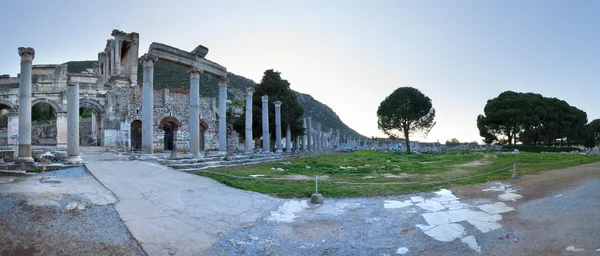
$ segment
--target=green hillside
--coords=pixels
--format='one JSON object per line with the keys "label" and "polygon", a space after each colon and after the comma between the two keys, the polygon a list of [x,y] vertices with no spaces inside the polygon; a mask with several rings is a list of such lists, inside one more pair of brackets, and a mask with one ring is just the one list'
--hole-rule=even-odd
{"label": "green hillside", "polygon": [[[343,123],[334,111],[326,105],[316,100],[311,95],[296,92],[300,103],[304,110],[306,115],[310,115],[314,121],[321,122],[324,130],[331,128],[336,129],[340,129],[340,133],[355,136],[361,136],[356,132]],[[156,61],[154,71],[154,87],[159,88],[176,88],[185,90],[189,90],[189,76],[186,68],[166,62]],[[244,102],[246,88],[256,86],[256,83],[250,79],[232,73],[228,73],[228,98],[234,102]],[[202,74],[200,78],[200,93],[201,97],[218,97],[218,84],[216,78],[207,74]],[[84,71],[88,68],[92,68],[94,61],[73,61],[67,63],[69,72],[76,73]],[[138,65],[138,80],[141,81],[143,76],[143,70],[142,65]]]}

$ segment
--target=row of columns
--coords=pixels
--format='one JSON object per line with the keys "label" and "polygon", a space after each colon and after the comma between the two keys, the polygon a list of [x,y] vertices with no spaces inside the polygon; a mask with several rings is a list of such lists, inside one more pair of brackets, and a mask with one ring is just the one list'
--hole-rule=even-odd
{"label": "row of columns", "polygon": [[[154,56],[142,55],[143,75],[142,102],[142,149],[143,153],[149,155],[153,154],[153,139],[154,133],[153,106],[153,83],[154,63],[158,60]],[[196,157],[200,152],[200,147],[199,143],[200,139],[199,98],[199,81],[200,75],[203,71],[195,68],[191,68],[187,71],[190,77],[190,103],[189,110],[190,154]],[[227,127],[226,120],[227,80],[223,77],[219,77],[218,81],[219,87],[219,104],[218,113],[219,117],[218,128],[219,151],[226,154],[227,148]]]}
{"label": "row of columns", "polygon": [[[19,90],[18,132],[19,134],[17,156],[17,162],[24,163],[31,163],[35,161],[32,156],[31,137],[31,127],[32,87],[32,63],[35,56],[35,49],[27,47],[21,47],[17,49],[21,59],[20,67]],[[79,84],[73,84],[69,80],[67,100],[67,149],[68,157],[67,161],[73,163],[82,163],[79,148]]]}

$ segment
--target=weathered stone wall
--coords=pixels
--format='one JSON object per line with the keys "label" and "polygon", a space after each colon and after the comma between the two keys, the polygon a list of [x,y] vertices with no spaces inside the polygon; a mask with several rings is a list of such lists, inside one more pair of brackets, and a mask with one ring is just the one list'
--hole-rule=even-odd
{"label": "weathered stone wall", "polygon": [[55,124],[33,124],[32,127],[32,134],[31,141],[32,139],[32,144],[56,144],[57,129]]}

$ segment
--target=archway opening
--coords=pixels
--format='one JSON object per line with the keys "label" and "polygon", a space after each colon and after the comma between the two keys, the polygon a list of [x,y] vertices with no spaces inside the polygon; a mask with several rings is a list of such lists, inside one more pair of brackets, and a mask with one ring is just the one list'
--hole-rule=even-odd
{"label": "archway opening", "polygon": [[142,122],[139,120],[135,120],[131,123],[130,132],[131,140],[131,144],[132,150],[137,151],[141,151],[142,149]]}
{"label": "archway opening", "polygon": [[0,145],[7,145],[8,143],[8,114],[11,109],[9,105],[3,104],[0,103]]}
{"label": "archway opening", "polygon": [[57,141],[57,135],[56,114],[55,110],[52,105],[45,102],[37,102],[32,106],[31,113],[32,122],[31,137],[31,143],[34,145],[56,145]]}
{"label": "archway opening", "polygon": [[179,129],[180,125],[179,121],[174,117],[171,116],[163,118],[160,123],[158,128],[163,131],[163,150],[167,151],[168,150],[174,150],[176,149],[177,137],[177,130]]}
{"label": "archway opening", "polygon": [[205,121],[201,120],[200,121],[200,126],[199,130],[200,132],[199,141],[200,151],[205,151],[206,147],[205,146],[205,141],[206,143],[205,136],[206,132],[208,129],[208,127]]}
{"label": "archway opening", "polygon": [[103,146],[102,139],[103,134],[102,131],[101,113],[92,108],[83,106],[79,110],[79,124],[80,146]]}
{"label": "archway opening", "polygon": [[172,122],[168,122],[163,126],[164,136],[164,150],[174,150],[175,148],[175,139],[177,128],[177,126]]}

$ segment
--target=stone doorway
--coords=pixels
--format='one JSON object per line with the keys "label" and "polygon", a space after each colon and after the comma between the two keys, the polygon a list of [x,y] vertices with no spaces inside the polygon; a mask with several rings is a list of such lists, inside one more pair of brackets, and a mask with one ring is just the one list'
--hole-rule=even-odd
{"label": "stone doorway", "polygon": [[9,120],[8,115],[11,109],[10,106],[3,104],[0,103],[0,145],[7,145],[8,143],[8,122]]}
{"label": "stone doorway", "polygon": [[174,141],[175,139],[177,128],[174,124],[169,122],[163,127],[164,135],[164,150],[173,150],[175,147]]}
{"label": "stone doorway", "polygon": [[180,126],[180,125],[179,121],[174,117],[170,116],[169,117],[165,117],[160,123],[159,125],[159,129],[163,131],[163,150],[167,151],[168,150],[172,150],[176,149],[177,137],[177,131]]}
{"label": "stone doorway", "polygon": [[200,127],[199,132],[200,130],[199,143],[199,150],[201,151],[205,151],[205,141],[206,143],[205,136],[206,132],[208,128],[208,127],[205,121],[201,120],[200,121]]}
{"label": "stone doorway", "polygon": [[103,130],[103,122],[102,118],[104,114],[104,110],[102,106],[97,102],[88,98],[83,98],[79,100],[80,107],[79,111],[80,115],[79,121],[80,121],[79,129],[80,137],[80,146],[103,146],[103,139],[104,135]]}
{"label": "stone doorway", "polygon": [[131,142],[131,147],[133,151],[141,151],[142,149],[142,122],[139,120],[134,120],[131,124],[130,130]]}
{"label": "stone doorway", "polygon": [[51,104],[44,102],[38,102],[33,104],[31,112],[32,126],[31,133],[31,145],[57,145],[57,116],[56,112],[54,108]]}

